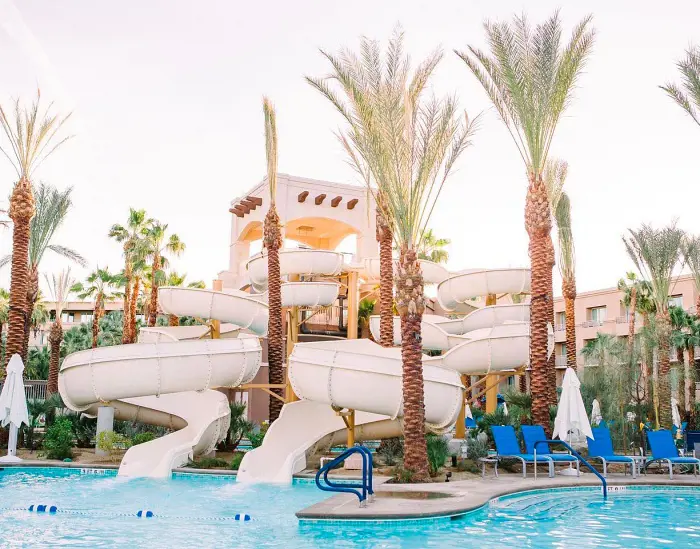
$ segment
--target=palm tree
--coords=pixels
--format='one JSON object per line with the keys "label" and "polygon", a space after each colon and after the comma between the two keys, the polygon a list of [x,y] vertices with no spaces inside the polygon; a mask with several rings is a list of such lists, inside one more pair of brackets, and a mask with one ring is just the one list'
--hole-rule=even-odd
{"label": "palm tree", "polygon": [[113,291],[120,286],[120,276],[110,273],[108,268],[99,268],[99,265],[95,271],[91,272],[84,282],[78,282],[71,287],[71,292],[76,293],[79,299],[84,300],[89,298],[94,300],[94,306],[92,324],[92,348],[96,348],[98,345],[99,323],[105,312],[105,302],[115,300],[120,293]]}
{"label": "palm tree", "polygon": [[450,254],[444,248],[450,244],[452,240],[445,238],[439,238],[434,235],[432,228],[425,231],[419,247],[418,256],[419,259],[428,260],[438,264],[447,263]]}
{"label": "palm tree", "polygon": [[690,47],[686,52],[686,57],[677,62],[677,66],[682,78],[682,82],[680,87],[672,82],[659,87],[664,90],[681,108],[687,112],[696,124],[700,125],[700,116],[698,112],[700,108],[700,49],[696,47]]}
{"label": "palm tree", "polygon": [[376,304],[376,300],[368,299],[366,298],[361,300],[358,307],[358,326],[361,338],[369,338],[371,334],[369,328],[370,318],[374,312],[374,309]]}
{"label": "palm tree", "polygon": [[148,320],[148,326],[152,327],[156,325],[157,312],[158,308],[158,287],[164,283],[166,278],[164,269],[169,265],[168,260],[164,254],[169,253],[179,257],[185,249],[185,245],[177,234],[173,234],[167,235],[168,224],[163,224],[156,220],[146,232],[146,239],[148,252],[148,256],[151,260],[151,287]]}
{"label": "palm tree", "polygon": [[547,162],[544,173],[544,178],[547,189],[551,210],[557,226],[557,233],[559,248],[559,268],[562,279],[562,292],[565,302],[566,339],[567,359],[568,366],[576,369],[577,359],[576,355],[575,314],[575,301],[577,294],[575,276],[575,251],[572,233],[571,212],[570,200],[563,188],[568,172],[568,164],[563,161],[553,159]]}
{"label": "palm tree", "polygon": [[456,52],[481,84],[492,102],[516,145],[527,170],[528,182],[525,210],[525,224],[528,235],[532,277],[530,362],[531,366],[531,390],[533,398],[533,421],[549,426],[549,406],[553,389],[547,366],[548,323],[554,321],[551,317],[552,273],[554,262],[554,252],[551,237],[551,218],[543,173],[555,131],[561,116],[572,100],[573,91],[593,46],[594,32],[590,27],[591,16],[587,16],[575,27],[569,43],[562,47],[561,41],[562,29],[558,11],[553,16],[533,30],[525,16],[515,17],[512,24],[484,22],[490,50],[490,55],[470,45],[467,52]]}
{"label": "palm tree", "polygon": [[693,276],[697,296],[696,301],[696,314],[700,315],[700,236],[686,235],[682,245],[682,251],[685,264],[689,267]]}
{"label": "palm tree", "polygon": [[51,297],[55,304],[55,318],[50,331],[49,340],[50,350],[49,371],[47,387],[47,397],[58,392],[58,378],[60,362],[60,349],[63,338],[63,330],[61,317],[75,281],[72,278],[70,274],[70,268],[60,272],[58,276],[52,274],[50,279],[46,276],[46,281],[51,293]]}
{"label": "palm tree", "polygon": [[[368,186],[385,219],[389,220],[395,242],[399,250],[399,265],[395,276],[396,304],[402,327],[402,347],[405,451],[404,465],[418,482],[430,480],[424,422],[424,395],[422,365],[421,321],[425,308],[422,274],[417,255],[437,198],[457,159],[470,143],[476,125],[465,114],[463,119],[454,97],[425,99],[424,92],[434,70],[443,56],[441,51],[434,51],[410,76],[410,63],[403,50],[403,32],[396,31],[390,41],[385,55],[381,54],[378,42],[363,38],[360,46],[362,55],[345,50],[338,55],[322,52],[332,66],[332,75],[324,79],[307,78],[308,82],[334,104],[348,123],[348,129],[341,134],[348,145],[346,149],[365,162],[375,188]],[[334,88],[339,85],[344,95],[342,99]]]}
{"label": "palm tree", "polygon": [[671,331],[668,302],[672,281],[672,274],[681,257],[681,246],[684,236],[683,230],[677,228],[675,222],[662,229],[655,229],[645,224],[638,230],[629,230],[629,236],[623,238],[627,252],[637,269],[651,286],[651,297],[655,305],[658,340],[658,379],[654,379],[654,399],[660,422],[666,428],[670,428],[672,424],[669,377],[670,371],[670,339]]}
{"label": "palm tree", "polygon": [[130,208],[126,225],[116,224],[111,227],[108,236],[122,244],[125,263],[123,274],[124,280],[124,288],[123,343],[133,343],[135,339],[135,328],[130,324],[135,316],[131,310],[131,304],[136,300],[132,298],[132,293],[138,293],[137,283],[139,279],[134,280],[134,264],[144,258],[145,233],[153,223],[153,220],[147,217],[145,210]]}
{"label": "palm tree", "polygon": [[[268,383],[280,385],[285,383],[283,366],[284,356],[284,343],[282,325],[281,290],[281,283],[279,251],[282,246],[281,226],[276,207],[277,173],[278,152],[277,145],[276,116],[275,109],[269,98],[263,97],[264,126],[268,184],[270,199],[270,205],[264,221],[263,247],[267,250],[268,270],[269,313],[268,330]],[[277,419],[282,407],[282,401],[277,398],[269,398],[269,419],[271,423]],[[271,389],[275,394],[282,396],[282,389]]]}
{"label": "palm tree", "polygon": [[582,349],[581,354],[584,358],[588,366],[599,366],[604,367],[617,366],[624,352],[624,347],[619,338],[613,335],[599,332],[594,339],[588,340]]}
{"label": "palm tree", "polygon": [[[61,192],[53,186],[42,182],[37,186],[32,186],[35,199],[35,208],[36,212],[30,223],[29,254],[28,269],[29,275],[26,305],[27,314],[22,352],[22,357],[26,358],[29,339],[29,328],[32,311],[37,300],[39,289],[39,268],[45,252],[49,250],[82,266],[86,265],[85,259],[76,251],[68,247],[52,243],[55,233],[63,223],[72,205],[72,186]],[[7,255],[0,260],[0,267],[11,261],[11,256]]]}
{"label": "palm tree", "polygon": [[[186,274],[181,275],[174,271],[170,271],[167,276],[165,283],[166,286],[175,287],[181,287],[185,286]],[[197,288],[202,289],[206,287],[205,283],[202,281],[195,281],[187,283],[187,288]],[[179,326],[179,316],[171,314],[169,316],[169,326]]]}
{"label": "palm tree", "polygon": [[[35,214],[35,201],[31,181],[35,169],[61,145],[71,137],[57,140],[56,136],[70,115],[62,117],[48,113],[52,105],[40,113],[40,92],[37,97],[30,107],[21,107],[19,101],[15,101],[14,110],[10,115],[0,105],[0,124],[10,146],[0,146],[0,150],[13,166],[18,176],[10,198],[9,216],[13,222],[13,240],[11,266],[9,325],[5,357],[9,357],[16,353],[22,353],[28,313],[26,306],[29,287],[29,273],[27,267],[29,259],[30,224]],[[4,375],[4,369],[0,366],[0,380]]]}
{"label": "palm tree", "polygon": [[8,322],[9,314],[9,299],[10,295],[8,291],[4,288],[0,288],[0,335],[2,334],[4,325]]}
{"label": "palm tree", "polygon": [[[677,350],[677,356],[678,362],[683,364],[683,386],[682,399],[686,416],[690,416],[695,411],[695,393],[693,384],[694,378],[695,346],[700,344],[700,324],[696,315],[689,314],[681,307],[670,307],[669,312],[672,326],[671,343]],[[687,350],[687,359],[684,357]]]}

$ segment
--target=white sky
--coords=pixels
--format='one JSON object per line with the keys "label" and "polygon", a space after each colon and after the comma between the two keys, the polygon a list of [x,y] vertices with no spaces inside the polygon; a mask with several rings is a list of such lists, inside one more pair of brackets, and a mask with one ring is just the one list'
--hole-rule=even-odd
{"label": "white sky", "polygon": [[[562,2],[435,0],[326,2],[305,0],[246,3],[221,0],[131,0],[54,2],[49,0],[0,1],[0,100],[5,105],[16,95],[30,99],[38,84],[44,97],[75,113],[70,128],[77,136],[41,167],[36,176],[61,188],[74,185],[74,208],[55,242],[75,248],[92,262],[117,270],[122,264],[119,246],[105,236],[112,223],[125,221],[129,206],[140,207],[169,225],[187,243],[187,252],[174,266],[194,278],[210,281],[218,271],[227,268],[230,224],[229,201],[261,180],[265,170],[261,95],[270,95],[278,110],[280,172],[352,183],[354,178],[332,133],[341,121],[328,104],[303,81],[303,75],[324,75],[328,69],[317,48],[355,47],[361,34],[384,40],[398,21],[407,33],[407,48],[416,62],[440,43],[447,53],[434,81],[437,93],[457,93],[463,106],[472,116],[490,107],[484,93],[452,49],[484,44],[483,19],[509,17],[526,7],[533,22],[546,17]],[[572,200],[579,291],[611,286],[631,267],[620,238],[626,229],[647,221],[659,225],[677,217],[685,230],[699,232],[697,151],[700,129],[656,86],[676,77],[675,62],[693,40],[700,44],[700,2],[590,1],[565,3],[562,11],[567,37],[572,25],[591,11],[598,36],[594,54],[554,142],[553,152],[570,163],[567,188]],[[493,110],[488,110],[476,139],[444,193],[431,224],[438,235],[452,238],[450,269],[528,264],[523,214],[526,180],[518,153]],[[0,157],[0,196],[8,196],[15,176]],[[47,253],[43,271],[57,271],[66,264]],[[10,247],[11,231],[0,232],[0,247],[5,254]],[[5,268],[0,284],[8,284],[9,274]]]}

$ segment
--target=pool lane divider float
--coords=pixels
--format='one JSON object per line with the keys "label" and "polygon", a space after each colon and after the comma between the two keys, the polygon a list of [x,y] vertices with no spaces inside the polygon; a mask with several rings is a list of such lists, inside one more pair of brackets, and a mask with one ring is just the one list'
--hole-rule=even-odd
{"label": "pool lane divider float", "polygon": [[144,509],[139,510],[135,513],[112,513],[99,511],[63,509],[59,510],[57,505],[41,504],[33,504],[26,508],[0,508],[0,511],[26,511],[39,514],[52,514],[50,515],[63,514],[89,516],[116,517],[158,518],[182,520],[209,521],[226,522],[226,521],[245,522],[249,522],[253,520],[249,514],[239,513],[231,516],[213,517],[173,516],[163,515],[156,515],[153,511]]}

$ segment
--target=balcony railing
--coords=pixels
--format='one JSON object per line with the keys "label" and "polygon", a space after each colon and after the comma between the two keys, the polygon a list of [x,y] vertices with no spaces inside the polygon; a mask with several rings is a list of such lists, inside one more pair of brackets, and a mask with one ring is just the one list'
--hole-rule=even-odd
{"label": "balcony railing", "polygon": [[[27,400],[46,400],[46,393],[47,381],[43,380],[24,380],[25,393]],[[0,391],[2,390],[3,382],[0,382]]]}
{"label": "balcony railing", "polygon": [[598,327],[603,325],[605,321],[601,320],[587,320],[581,324],[581,327],[587,328],[590,327]]}
{"label": "balcony railing", "polygon": [[555,356],[555,367],[558,368],[566,368],[567,366],[567,357],[565,356]]}
{"label": "balcony railing", "polygon": [[555,324],[554,330],[557,331],[565,331],[566,329],[566,325],[564,324]]}

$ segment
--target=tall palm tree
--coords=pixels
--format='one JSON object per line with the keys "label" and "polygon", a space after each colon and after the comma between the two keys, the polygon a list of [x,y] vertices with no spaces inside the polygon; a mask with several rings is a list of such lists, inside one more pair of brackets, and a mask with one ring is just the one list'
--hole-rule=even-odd
{"label": "tall palm tree", "polygon": [[671,329],[668,303],[672,282],[672,274],[681,257],[681,246],[684,236],[683,230],[677,228],[675,222],[662,229],[655,229],[645,224],[638,230],[629,230],[629,235],[623,238],[626,250],[636,267],[651,287],[651,296],[655,306],[658,338],[658,379],[654,380],[655,389],[654,393],[655,407],[658,411],[660,424],[666,428],[670,428],[672,424],[669,377],[670,371],[670,341]]}
{"label": "tall palm tree", "polygon": [[[71,137],[60,139],[56,136],[70,115],[61,117],[49,113],[51,104],[44,111],[40,110],[40,92],[30,107],[21,107],[19,101],[15,101],[13,113],[9,113],[0,105],[0,124],[9,144],[0,146],[0,150],[13,166],[18,176],[10,198],[9,216],[13,223],[13,239],[11,268],[9,325],[5,357],[9,357],[23,350],[25,329],[28,312],[26,306],[29,283],[29,273],[27,268],[29,257],[30,223],[35,214],[35,201],[31,181],[35,169],[61,145]],[[4,377],[4,369],[0,367],[0,378]]]}
{"label": "tall palm tree", "polygon": [[568,163],[552,158],[545,167],[544,177],[547,188],[551,211],[557,226],[559,257],[558,265],[562,279],[562,293],[565,304],[567,363],[569,367],[576,369],[577,358],[576,354],[575,315],[575,301],[577,294],[575,276],[575,250],[572,232],[571,211],[570,200],[563,188],[568,172]]}
{"label": "tall palm tree", "polygon": [[[147,217],[145,210],[130,208],[126,225],[114,224],[107,235],[122,244],[125,264],[123,273],[124,283],[123,343],[133,343],[135,339],[135,328],[132,330],[131,321],[136,315],[132,315],[131,304],[135,301],[132,297],[136,283],[134,275],[134,264],[144,258],[145,252],[145,233],[153,223],[152,219]],[[138,288],[136,288],[135,294],[138,295]]]}
{"label": "tall palm tree", "polygon": [[[184,287],[187,276],[186,274],[180,274],[174,271],[170,271],[167,276],[165,283],[166,286],[175,287]],[[186,287],[191,288],[197,288],[202,289],[206,287],[206,284],[201,280],[199,281],[194,281],[186,283]],[[179,316],[171,314],[169,316],[169,326],[179,326]]]}
{"label": "tall palm tree", "polygon": [[169,264],[168,259],[164,254],[168,253],[177,256],[181,255],[184,251],[186,246],[177,234],[167,234],[168,224],[163,224],[156,220],[146,232],[146,244],[148,252],[148,256],[151,261],[151,285],[148,320],[147,324],[151,327],[156,325],[158,305],[158,287],[162,285],[165,281],[166,276],[164,270]]}
{"label": "tall palm tree", "polygon": [[690,235],[686,235],[682,245],[682,249],[684,261],[691,271],[693,277],[697,295],[695,309],[696,307],[696,314],[700,315],[700,236]]}
{"label": "tall palm tree", "polygon": [[71,292],[76,293],[79,299],[84,300],[89,298],[94,300],[94,306],[92,324],[92,348],[96,348],[98,345],[99,323],[105,312],[105,303],[115,299],[121,294],[115,290],[120,286],[120,276],[110,273],[109,268],[99,268],[99,265],[94,271],[89,274],[84,282],[78,282],[71,287]]}
{"label": "tall palm tree", "polygon": [[419,259],[428,260],[437,263],[447,263],[449,257],[449,252],[444,248],[451,243],[451,240],[446,238],[439,238],[434,234],[432,228],[425,231],[419,247],[418,256]]}
{"label": "tall palm tree", "polygon": [[73,285],[75,281],[71,278],[70,267],[56,275],[52,274],[50,279],[45,275],[46,281],[50,291],[52,300],[55,302],[55,318],[50,330],[49,339],[50,351],[49,370],[47,388],[47,396],[58,392],[58,378],[60,362],[60,348],[63,340],[62,313],[65,307]]}
{"label": "tall palm tree", "polygon": [[562,28],[558,12],[533,30],[525,16],[515,17],[512,24],[486,21],[484,25],[490,50],[488,54],[470,45],[467,52],[456,52],[481,84],[495,107],[518,149],[527,171],[528,181],[525,209],[525,224],[528,235],[532,277],[530,362],[531,366],[531,389],[533,400],[533,421],[549,426],[549,406],[552,390],[548,366],[548,324],[554,320],[550,317],[552,288],[551,280],[554,261],[554,252],[551,237],[551,217],[543,174],[553,137],[561,116],[572,100],[573,91],[592,49],[595,32],[590,28],[591,16],[586,17],[575,27],[568,45],[561,45]]}
{"label": "tall palm tree", "polygon": [[[695,393],[693,384],[694,378],[695,346],[700,344],[700,327],[697,316],[686,312],[682,307],[670,307],[669,312],[672,326],[671,343],[676,349],[678,362],[683,364],[683,391],[679,391],[686,416],[690,416],[695,408]],[[687,350],[687,360],[685,355]]]}
{"label": "tall palm tree", "polygon": [[[263,247],[267,250],[268,270],[269,313],[268,330],[268,383],[281,385],[285,382],[283,366],[284,356],[284,344],[282,324],[281,289],[281,283],[279,251],[283,244],[280,220],[276,208],[277,172],[278,155],[276,121],[276,111],[269,98],[263,97],[264,125],[268,186],[270,197],[270,204],[264,220]],[[269,419],[271,423],[278,418],[283,403],[277,398],[269,398]],[[282,389],[271,389],[275,394],[282,396]]]}
{"label": "tall palm tree", "polygon": [[[424,392],[422,366],[421,321],[425,308],[423,277],[417,257],[419,247],[437,199],[457,159],[470,143],[476,125],[467,116],[460,114],[455,97],[425,99],[424,92],[434,70],[443,56],[441,51],[435,51],[410,75],[410,62],[403,49],[403,33],[397,30],[390,40],[386,54],[382,55],[378,42],[363,38],[360,45],[361,55],[345,50],[338,55],[322,52],[332,66],[332,75],[326,78],[307,78],[308,82],[334,104],[349,125],[343,134],[345,141],[367,165],[374,187],[368,187],[392,228],[394,241],[399,249],[399,264],[395,278],[396,304],[402,325],[402,346],[405,449],[404,465],[418,482],[429,480],[424,420]],[[340,87],[343,98],[334,90],[336,85]]]}
{"label": "tall palm tree", "polygon": [[[86,265],[85,259],[76,251],[68,247],[53,243],[55,233],[63,223],[72,205],[72,186],[61,192],[51,184],[42,183],[32,186],[35,202],[35,216],[31,219],[30,228],[28,271],[29,275],[26,305],[27,313],[23,345],[21,356],[25,359],[27,354],[28,347],[31,315],[39,293],[39,267],[47,249],[82,266]],[[0,259],[0,267],[11,261],[11,254]]]}
{"label": "tall palm tree", "polygon": [[700,48],[696,47],[690,47],[686,52],[686,57],[677,62],[677,66],[682,78],[680,86],[670,82],[660,87],[694,120],[696,124],[700,125],[700,79]]}

